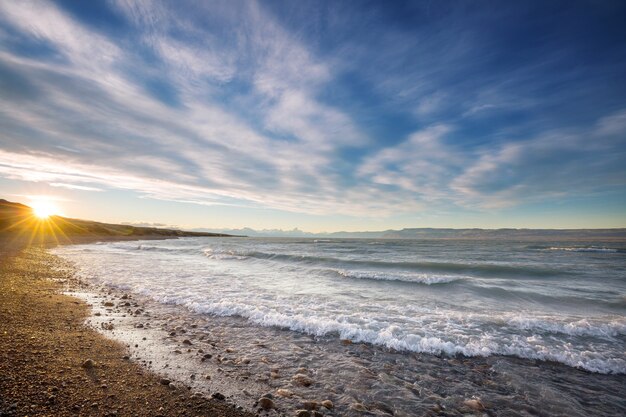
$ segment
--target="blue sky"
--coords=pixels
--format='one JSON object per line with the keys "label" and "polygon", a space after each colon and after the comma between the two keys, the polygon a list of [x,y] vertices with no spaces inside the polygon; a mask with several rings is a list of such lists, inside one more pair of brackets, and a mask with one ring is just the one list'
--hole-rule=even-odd
{"label": "blue sky", "polygon": [[122,1],[0,2],[0,190],[6,199],[26,202],[41,195],[56,199],[65,215],[108,221],[156,222],[186,227],[300,228],[308,231],[367,230],[408,227],[626,227],[626,6],[623,1],[479,2],[252,1],[166,2]]}

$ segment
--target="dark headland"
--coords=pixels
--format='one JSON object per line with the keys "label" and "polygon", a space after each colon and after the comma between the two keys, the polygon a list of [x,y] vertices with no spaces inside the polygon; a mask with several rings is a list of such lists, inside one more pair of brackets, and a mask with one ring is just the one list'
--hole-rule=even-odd
{"label": "dark headland", "polygon": [[229,237],[233,235],[221,233],[198,232],[152,227],[139,227],[130,225],[105,223],[64,217],[55,215],[43,220],[36,217],[31,207],[22,204],[0,199],[0,235],[6,238],[10,237],[14,239],[26,239],[32,242],[46,242],[63,244],[72,243],[78,243],[96,240],[113,240],[162,239],[184,237]]}

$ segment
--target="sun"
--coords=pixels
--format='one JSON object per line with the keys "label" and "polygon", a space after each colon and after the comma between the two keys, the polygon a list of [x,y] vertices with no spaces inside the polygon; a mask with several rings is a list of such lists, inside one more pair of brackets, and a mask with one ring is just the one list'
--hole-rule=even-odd
{"label": "sun", "polygon": [[38,218],[43,220],[49,217],[58,213],[58,207],[53,203],[49,201],[41,200],[32,203],[31,206],[33,210],[34,215]]}

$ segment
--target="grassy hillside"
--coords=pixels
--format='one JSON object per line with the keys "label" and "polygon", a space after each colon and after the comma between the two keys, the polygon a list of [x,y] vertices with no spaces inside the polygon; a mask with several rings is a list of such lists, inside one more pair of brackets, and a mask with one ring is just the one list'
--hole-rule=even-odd
{"label": "grassy hillside", "polygon": [[77,237],[109,237],[113,238],[120,237],[125,238],[142,237],[221,236],[231,236],[226,234],[195,232],[190,232],[172,229],[165,229],[150,227],[138,227],[127,225],[111,224],[85,220],[67,218],[60,216],[51,216],[45,219],[41,219],[35,216],[31,208],[22,204],[0,199],[0,235],[4,236],[17,237],[21,236],[36,240],[55,238],[59,240],[70,240]]}

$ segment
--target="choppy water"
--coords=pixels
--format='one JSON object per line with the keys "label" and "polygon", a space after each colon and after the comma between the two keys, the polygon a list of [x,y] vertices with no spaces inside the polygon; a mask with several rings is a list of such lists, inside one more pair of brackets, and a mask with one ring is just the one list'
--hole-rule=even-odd
{"label": "choppy water", "polygon": [[[385,367],[380,358],[387,357],[391,364],[416,359],[415,354],[435,354],[447,358],[456,357],[497,358],[502,357],[550,361],[597,374],[626,374],[626,244],[590,242],[547,242],[363,240],[266,239],[238,238],[187,238],[178,240],[122,242],[60,247],[56,253],[76,263],[82,276],[93,283],[119,289],[194,317],[233,317],[246,323],[247,337],[262,328],[285,329],[296,333],[285,333],[272,349],[280,353],[282,346],[297,343],[301,335],[311,335],[326,342],[345,338],[394,355],[388,357],[371,353],[361,358],[366,368]],[[221,319],[214,319],[223,327],[229,325]],[[291,358],[293,354],[283,352],[282,357]],[[617,381],[618,387],[624,382],[621,375]]]}

